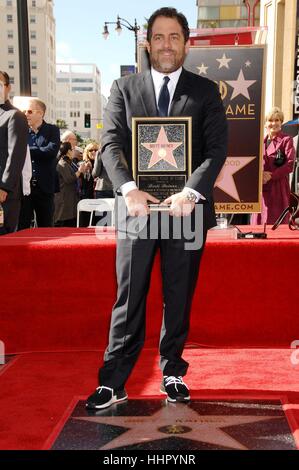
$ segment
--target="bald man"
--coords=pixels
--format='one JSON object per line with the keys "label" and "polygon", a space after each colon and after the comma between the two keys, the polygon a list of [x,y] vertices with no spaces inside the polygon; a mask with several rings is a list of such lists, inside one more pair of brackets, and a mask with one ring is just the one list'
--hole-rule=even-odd
{"label": "bald man", "polygon": [[46,110],[46,105],[40,100],[36,98],[32,98],[29,102],[27,108],[24,112],[27,118],[29,128],[28,143],[30,150],[32,165],[31,194],[23,198],[19,224],[19,230],[25,229],[30,227],[34,211],[36,216],[36,222],[38,227],[52,227],[54,223],[54,195],[56,187],[56,158],[59,150],[60,140],[60,136],[59,127],[45,122],[44,117]]}

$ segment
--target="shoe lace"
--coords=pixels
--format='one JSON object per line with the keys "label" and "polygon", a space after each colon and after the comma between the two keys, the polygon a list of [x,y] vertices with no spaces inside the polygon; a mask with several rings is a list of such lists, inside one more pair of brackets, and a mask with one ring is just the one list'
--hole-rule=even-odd
{"label": "shoe lace", "polygon": [[173,384],[174,384],[177,391],[177,385],[179,384],[184,386],[188,389],[187,385],[184,382],[181,376],[177,377],[178,376],[164,376],[165,381],[165,385],[167,386]]}
{"label": "shoe lace", "polygon": [[100,392],[104,389],[111,391],[113,394],[113,389],[105,386],[100,386],[95,389]]}

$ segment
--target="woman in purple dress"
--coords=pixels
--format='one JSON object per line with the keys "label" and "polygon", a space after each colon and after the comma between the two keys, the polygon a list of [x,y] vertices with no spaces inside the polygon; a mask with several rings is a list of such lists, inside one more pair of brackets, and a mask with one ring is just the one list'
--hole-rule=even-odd
{"label": "woman in purple dress", "polygon": [[[265,126],[267,134],[264,140],[263,155],[263,180],[262,203],[262,210],[261,214],[253,214],[251,218],[251,224],[274,224],[277,219],[285,208],[289,205],[290,188],[289,179],[289,175],[293,170],[295,154],[295,150],[292,137],[281,132],[281,128],[284,118],[282,111],[275,106],[265,117]],[[289,215],[287,214],[281,223],[288,224]]]}

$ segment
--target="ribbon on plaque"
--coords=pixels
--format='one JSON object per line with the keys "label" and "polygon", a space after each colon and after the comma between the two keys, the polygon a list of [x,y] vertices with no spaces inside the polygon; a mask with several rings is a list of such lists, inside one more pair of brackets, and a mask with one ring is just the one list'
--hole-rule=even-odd
{"label": "ribbon on plaque", "polygon": [[133,176],[139,189],[145,191],[159,199],[161,203],[170,196],[181,191],[184,187],[192,171],[192,117],[140,117],[132,119],[132,166]]}

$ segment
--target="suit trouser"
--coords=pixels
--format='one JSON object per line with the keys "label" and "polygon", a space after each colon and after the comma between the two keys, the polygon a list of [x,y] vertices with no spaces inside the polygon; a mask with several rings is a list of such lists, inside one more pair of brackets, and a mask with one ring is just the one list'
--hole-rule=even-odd
{"label": "suit trouser", "polygon": [[20,230],[30,228],[33,217],[34,211],[36,215],[36,222],[38,227],[53,227],[54,223],[54,193],[46,193],[38,187],[31,187],[31,194],[28,196],[24,196],[21,206],[21,210],[18,229]]}
{"label": "suit trouser", "polygon": [[145,320],[146,298],[148,292],[152,267],[156,251],[160,248],[164,306],[163,313],[163,322],[160,338],[160,366],[164,375],[185,376],[189,364],[181,357],[189,329],[190,314],[192,299],[198,276],[200,262],[206,238],[206,231],[202,230],[203,243],[201,248],[196,250],[185,250],[185,238],[175,239],[171,233],[169,239],[132,239],[128,237],[123,239],[118,236],[116,265],[118,288],[117,299],[112,312],[109,339],[109,344],[104,356],[104,364],[99,373],[99,380],[100,384],[116,389],[123,388],[136,362],[145,340]]}
{"label": "suit trouser", "polygon": [[0,233],[1,234],[11,233],[17,230],[18,223],[21,204],[21,197],[13,197],[12,195],[8,194],[6,201],[2,204],[4,212],[4,226]]}

